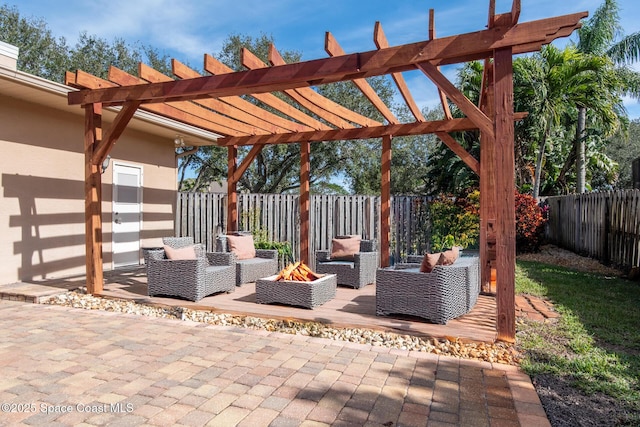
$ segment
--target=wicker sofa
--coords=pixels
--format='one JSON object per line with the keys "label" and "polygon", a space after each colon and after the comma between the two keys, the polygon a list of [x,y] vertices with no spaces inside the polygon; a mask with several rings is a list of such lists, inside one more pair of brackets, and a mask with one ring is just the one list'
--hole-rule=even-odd
{"label": "wicker sofa", "polygon": [[337,284],[348,286],[358,289],[376,282],[376,270],[378,266],[378,254],[376,250],[377,246],[376,240],[360,240],[360,252],[355,254],[353,261],[335,260],[330,259],[330,250],[320,250],[316,251],[316,257],[315,272],[322,274],[337,274]]}
{"label": "wicker sofa", "polygon": [[278,272],[278,251],[267,249],[256,249],[254,258],[238,260],[233,252],[230,252],[226,235],[219,235],[216,239],[216,253],[226,254],[231,256],[235,264],[236,272],[236,277],[235,282],[237,286],[247,283],[256,282],[258,279],[274,275]]}
{"label": "wicker sofa", "polygon": [[388,268],[377,270],[376,287],[376,315],[383,316],[398,314],[416,316],[438,324],[445,324],[450,320],[469,312],[476,303],[480,291],[479,268],[479,258],[474,256],[464,256],[457,259],[451,266],[436,266],[431,273],[423,273],[419,271],[419,266],[412,267],[405,264],[402,269]]}
{"label": "wicker sofa", "polygon": [[163,245],[178,249],[193,245],[196,253],[196,259],[168,259],[164,249],[160,248],[145,250],[144,253],[148,279],[148,296],[155,296],[159,295],[184,298],[193,301],[197,301],[208,295],[221,292],[233,292],[235,288],[235,266],[233,257],[226,254],[205,253],[204,248],[200,245],[194,245],[192,237],[168,237],[163,239]]}

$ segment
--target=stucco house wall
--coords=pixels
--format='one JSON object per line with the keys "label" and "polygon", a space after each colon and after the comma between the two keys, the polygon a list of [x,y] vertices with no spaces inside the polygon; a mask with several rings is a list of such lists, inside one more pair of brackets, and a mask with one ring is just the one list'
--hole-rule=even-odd
{"label": "stucco house wall", "polygon": [[[10,61],[0,62],[0,237],[0,284],[85,274],[84,154],[83,150],[84,113],[81,107],[67,105],[69,87],[13,70]],[[103,253],[105,270],[112,269],[113,167],[118,164],[138,167],[142,170],[140,246],[158,246],[162,236],[173,236],[174,230],[177,175],[174,140],[178,134],[185,140],[211,140],[214,135],[143,112],[138,112],[112,150],[110,164],[102,176],[103,209]],[[105,127],[115,118],[115,112],[105,109],[103,116]]]}

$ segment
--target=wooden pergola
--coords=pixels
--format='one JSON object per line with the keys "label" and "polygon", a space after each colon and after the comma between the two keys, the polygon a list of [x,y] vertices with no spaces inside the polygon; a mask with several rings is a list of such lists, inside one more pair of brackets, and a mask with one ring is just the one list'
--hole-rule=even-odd
{"label": "wooden pergola", "polygon": [[[246,49],[242,53],[242,63],[248,70],[235,72],[206,54],[203,68],[212,75],[204,76],[173,59],[172,64],[175,78],[166,76],[143,64],[139,65],[139,76],[134,76],[112,67],[107,81],[80,71],[66,74],[66,83],[81,90],[68,93],[68,101],[85,109],[84,151],[85,155],[86,269],[87,291],[93,294],[102,292],[103,276],[100,166],[137,110],[141,109],[219,134],[215,145],[228,148],[228,230],[238,230],[237,182],[263,148],[270,144],[300,143],[301,158],[300,183],[300,258],[309,261],[310,142],[382,138],[381,169],[381,266],[389,266],[391,152],[393,137],[434,133],[480,177],[480,241],[481,279],[484,286],[489,282],[491,266],[496,268],[498,340],[515,340],[515,291],[514,122],[527,114],[513,112],[512,55],[536,51],[557,38],[569,36],[588,14],[584,12],[518,24],[521,0],[514,0],[510,12],[495,14],[495,0],[490,0],[488,25],[485,30],[441,38],[435,38],[434,14],[431,10],[427,40],[390,47],[380,24],[376,23],[374,31],[375,50],[347,55],[329,32],[324,43],[329,58],[286,64],[274,46],[269,51],[270,67]],[[351,80],[381,113],[384,123],[362,116],[320,95],[311,87]],[[443,120],[427,121],[412,98],[401,72],[418,69],[438,87],[445,115]],[[439,70],[440,65],[464,63],[484,59],[483,85],[479,105],[472,103]],[[416,121],[401,124],[367,82],[366,77],[391,75]],[[450,133],[479,129],[481,137],[480,159],[474,158],[452,137]],[[121,106],[113,124],[102,128],[102,108]],[[466,117],[453,119],[447,103],[453,102]],[[253,147],[239,164],[237,153],[240,145]],[[271,92],[283,92],[294,102],[288,103]],[[254,104],[241,97],[247,95],[259,102]],[[257,104],[268,106],[279,114],[260,108]]]}

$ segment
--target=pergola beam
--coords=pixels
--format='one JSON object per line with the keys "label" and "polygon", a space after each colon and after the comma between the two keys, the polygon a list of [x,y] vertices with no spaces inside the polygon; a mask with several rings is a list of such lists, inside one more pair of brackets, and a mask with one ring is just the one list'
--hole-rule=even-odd
{"label": "pergola beam", "polygon": [[451,99],[466,116],[472,120],[481,131],[493,135],[493,122],[459,90],[440,72],[436,66],[428,62],[418,64],[418,66],[434,83],[437,87]]}
{"label": "pergola beam", "polygon": [[[219,134],[241,136],[243,134],[232,129],[213,123],[209,121],[185,112],[167,104],[159,103],[161,104],[148,104],[140,105],[139,108],[143,110],[179,121],[205,130]],[[107,87],[118,87],[118,85],[109,81],[94,76],[80,70],[73,73],[65,73],[65,84],[76,87],[88,88],[92,90]]]}
{"label": "pergola beam", "polygon": [[480,168],[478,160],[476,159],[470,154],[449,134],[445,132],[436,132],[435,134],[438,138],[444,142],[446,146],[450,149],[473,171],[478,175],[480,175]]}
{"label": "pergola beam", "polygon": [[496,201],[500,201],[496,206],[496,267],[497,289],[497,328],[499,340],[511,342],[515,341],[515,232],[516,228],[515,209],[515,177],[513,109],[513,90],[512,59],[513,53],[509,47],[496,50],[494,57],[495,147],[495,183]]}
{"label": "pergola beam", "polygon": [[238,231],[238,218],[237,195],[237,181],[235,178],[237,167],[237,146],[228,146],[228,167],[227,190],[227,233]]}
{"label": "pergola beam", "polygon": [[86,248],[85,259],[87,293],[96,294],[102,292],[103,288],[102,226],[102,187],[100,166],[93,161],[95,148],[99,145],[102,139],[102,104],[96,103],[84,107],[85,111],[84,147],[85,161],[85,183],[84,187],[85,203],[85,244]]}
{"label": "pergola beam", "polygon": [[127,125],[137,110],[140,104],[138,101],[132,101],[125,104],[117,115],[115,120],[105,133],[103,139],[98,145],[93,153],[92,160],[94,164],[101,165],[115,144],[126,128]]}
{"label": "pergola beam", "polygon": [[302,142],[300,145],[301,160],[300,158],[300,194],[299,198],[300,220],[300,261],[306,264],[310,263],[309,243],[310,223],[310,142]]}
{"label": "pergola beam", "polygon": [[518,22],[521,11],[521,0],[513,0],[512,4],[512,8],[510,13],[511,17],[511,21],[514,25]]}
{"label": "pergola beam", "polygon": [[[396,136],[411,136],[442,132],[446,133],[477,130],[478,126],[469,118],[434,121],[409,123],[362,128],[346,129],[337,129],[326,131],[303,132],[295,134],[263,135],[240,137],[230,137],[222,138],[217,141],[218,145],[227,146],[231,145],[278,144],[294,143],[304,141],[316,142],[325,141],[350,140],[373,138],[379,138],[389,134]],[[514,121],[519,121],[526,117],[527,113],[514,113]]]}
{"label": "pergola beam", "polygon": [[[451,119],[452,117],[451,111],[447,99],[447,97],[443,89],[438,86],[438,92],[445,119]],[[435,13],[434,9],[429,9],[429,40],[433,40],[436,38],[435,23]],[[439,66],[435,68],[440,73],[440,68]]]}
{"label": "pergola beam", "polygon": [[[479,248],[481,264],[480,266],[481,290],[486,293],[493,292],[491,285],[491,271],[495,261],[496,255],[495,247],[496,239],[495,221],[496,215],[495,162],[495,139],[486,134],[480,133],[480,213]],[[495,117],[493,62],[486,59],[484,65],[483,77],[479,103],[480,108],[489,117]]]}
{"label": "pergola beam", "polygon": [[391,206],[391,187],[390,183],[391,171],[392,147],[392,136],[389,134],[382,137],[381,167],[381,239],[380,246],[381,250],[380,257],[380,263],[382,268],[390,266],[390,254],[389,254],[391,226],[390,220]]}
{"label": "pergola beam", "polygon": [[513,54],[530,52],[560,37],[568,36],[581,25],[579,20],[589,15],[585,12],[518,24],[512,27],[501,27],[394,47],[366,52],[289,64],[277,67],[272,67],[237,72],[230,75],[210,76],[194,79],[135,86],[77,91],[68,94],[69,105],[82,105],[99,102],[105,105],[117,105],[133,99],[148,103],[189,100],[213,96],[217,97],[269,92],[312,86],[316,84],[350,80],[415,69],[418,63],[430,61],[437,65],[459,63],[491,57],[495,49],[511,47]]}
{"label": "pergola beam", "polygon": [[249,152],[245,157],[239,167],[234,171],[233,178],[233,182],[237,183],[256,157],[262,150],[264,146],[262,145],[255,145]]}

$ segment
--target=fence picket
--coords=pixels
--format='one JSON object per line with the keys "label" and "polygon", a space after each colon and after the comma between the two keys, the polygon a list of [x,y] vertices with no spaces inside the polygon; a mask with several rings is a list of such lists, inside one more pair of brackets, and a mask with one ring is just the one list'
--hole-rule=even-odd
{"label": "fence picket", "polygon": [[547,229],[547,236],[550,241],[560,246],[595,258],[606,264],[610,263],[624,269],[640,266],[640,189],[620,190],[579,195],[553,196],[548,198],[549,208],[549,221]]}
{"label": "fence picket", "polygon": [[[310,227],[309,246],[312,264],[314,264],[313,254],[320,249],[330,249],[332,237],[343,234],[358,234],[367,239],[375,238],[380,243],[380,196],[350,196],[312,195],[310,199]],[[287,241],[291,244],[295,259],[300,259],[299,225],[299,197],[295,195],[265,194],[252,194],[240,193],[238,197],[239,226],[242,231],[257,227],[266,231],[268,240]],[[196,242],[205,244],[209,251],[215,250],[215,237],[226,232],[227,216],[227,194],[205,193],[177,193],[175,230],[176,236],[193,236]],[[400,261],[410,254],[423,253],[429,248],[430,226],[427,198],[418,196],[396,196],[391,198],[391,228],[390,251],[395,261]]]}

